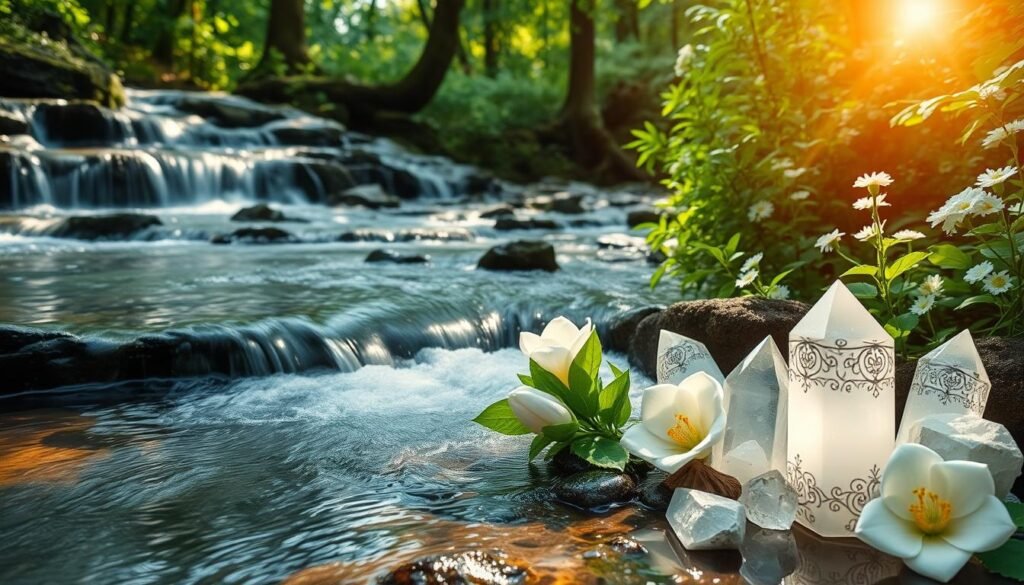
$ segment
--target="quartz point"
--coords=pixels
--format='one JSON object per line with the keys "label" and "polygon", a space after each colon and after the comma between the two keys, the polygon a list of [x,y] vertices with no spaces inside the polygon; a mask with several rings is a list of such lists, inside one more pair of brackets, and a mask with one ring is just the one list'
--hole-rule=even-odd
{"label": "quartz point", "polygon": [[771,470],[752,479],[745,484],[740,499],[746,510],[746,518],[754,524],[762,528],[773,530],[789,530],[795,520],[797,509],[797,494],[778,470]]}
{"label": "quartz point", "polygon": [[668,508],[666,516],[670,525],[683,547],[688,550],[740,549],[747,525],[743,506],[736,501],[716,495],[691,489],[676,489]]}
{"label": "quartz point", "polygon": [[688,337],[665,330],[660,331],[657,358],[657,384],[677,384],[694,373],[702,371],[713,377],[721,383],[724,383],[725,377],[704,344]]}
{"label": "quartz point", "polygon": [[723,438],[713,449],[713,460],[720,471],[734,476],[742,483],[771,469],[786,471],[786,457],[788,389],[788,371],[786,362],[771,336],[766,336],[727,377],[724,384],[724,405],[727,415],[727,424]]}
{"label": "quartz point", "polygon": [[969,330],[965,330],[924,356],[918,361],[901,422],[897,443],[908,442],[909,429],[918,421],[928,415],[945,413],[956,414],[972,413],[983,417],[991,387],[991,383]]}

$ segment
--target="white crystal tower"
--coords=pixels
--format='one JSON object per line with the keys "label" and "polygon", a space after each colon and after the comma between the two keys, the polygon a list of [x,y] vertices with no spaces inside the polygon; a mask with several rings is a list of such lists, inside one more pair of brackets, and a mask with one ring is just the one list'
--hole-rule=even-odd
{"label": "white crystal tower", "polygon": [[714,446],[713,455],[716,469],[733,476],[743,483],[772,469],[785,473],[786,463],[788,375],[786,362],[771,336],[767,336],[727,377],[724,384],[724,405],[727,415],[727,423],[723,440]]}
{"label": "white crystal tower", "polygon": [[965,330],[927,354],[919,360],[903,414],[896,443],[907,442],[910,428],[924,417],[935,414],[969,414],[983,416],[991,386],[990,381],[969,330]]}
{"label": "white crystal tower", "polygon": [[798,494],[797,521],[822,536],[835,537],[850,536],[865,503],[877,494],[881,472],[894,447],[895,419],[894,341],[843,284],[837,280],[790,333],[789,356],[787,478]]}
{"label": "white crystal tower", "polygon": [[677,384],[694,373],[702,371],[723,383],[725,379],[721,371],[704,344],[688,337],[665,330],[660,331],[657,359],[657,383]]}

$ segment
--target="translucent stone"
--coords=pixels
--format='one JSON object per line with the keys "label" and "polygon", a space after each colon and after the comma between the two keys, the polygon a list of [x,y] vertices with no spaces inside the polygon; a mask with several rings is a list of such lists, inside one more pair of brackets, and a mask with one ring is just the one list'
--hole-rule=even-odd
{"label": "translucent stone", "polygon": [[740,569],[740,574],[746,582],[752,585],[777,585],[783,582],[784,578],[793,573],[799,564],[799,556],[796,541],[792,532],[771,530],[756,527],[747,530],[740,551],[743,560]]}
{"label": "translucent stone", "polygon": [[725,379],[721,371],[704,344],[688,337],[665,330],[660,331],[657,359],[657,383],[677,384],[694,373],[703,371],[721,382]]}
{"label": "translucent stone", "polygon": [[734,476],[742,483],[771,469],[785,471],[787,434],[788,372],[786,362],[771,336],[766,336],[727,377],[724,384],[724,406],[727,413],[727,426],[722,441],[715,445],[712,460],[720,471]]}
{"label": "translucent stone", "polygon": [[991,387],[991,383],[969,330],[965,330],[924,356],[918,361],[901,422],[900,430],[897,436],[897,443],[908,442],[909,429],[923,417],[934,414],[965,414],[970,413],[983,416]]}
{"label": "translucent stone", "polygon": [[746,519],[743,505],[733,500],[705,492],[687,489],[676,489],[668,508],[666,516],[670,525],[683,547],[690,550],[739,549],[745,533]]}
{"label": "translucent stone", "polygon": [[772,470],[750,480],[744,485],[740,499],[746,510],[746,518],[759,527],[774,530],[789,530],[795,520],[797,509],[797,493],[789,485],[781,473],[776,470]]}
{"label": "translucent stone", "polygon": [[945,460],[964,460],[987,464],[995,484],[995,495],[1001,499],[1007,496],[1017,477],[1021,474],[1024,456],[1008,430],[1001,424],[986,420],[974,415],[939,414],[924,417],[908,429],[908,441],[922,444],[937,452]]}

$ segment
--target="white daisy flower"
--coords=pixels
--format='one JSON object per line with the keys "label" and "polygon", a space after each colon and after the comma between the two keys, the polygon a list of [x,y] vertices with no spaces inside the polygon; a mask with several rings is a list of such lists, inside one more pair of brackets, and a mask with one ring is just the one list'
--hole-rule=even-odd
{"label": "white daisy flower", "polygon": [[964,279],[967,283],[973,284],[979,282],[994,270],[993,264],[989,261],[984,261],[969,269],[965,274]]}
{"label": "white daisy flower", "polygon": [[925,234],[915,230],[906,229],[895,232],[892,237],[898,240],[907,241],[922,239],[926,237]]}
{"label": "white daisy flower", "polygon": [[892,205],[885,201],[886,197],[886,194],[879,194],[881,195],[860,198],[853,203],[853,208],[857,210],[866,210],[872,208],[872,200],[879,207],[883,207]]}
{"label": "white daisy flower", "polygon": [[978,176],[976,183],[979,187],[986,188],[1003,183],[1014,175],[1018,170],[1012,166],[1006,166],[999,169],[988,169],[983,173]]}
{"label": "white daisy flower", "polygon": [[872,238],[876,236],[877,234],[874,224],[870,224],[865,226],[855,233],[853,235],[857,240],[861,241],[865,241]]}
{"label": "white daisy flower", "polygon": [[760,252],[750,257],[745,261],[740,270],[741,273],[745,273],[758,266],[760,262],[763,258],[763,253]]}
{"label": "white daisy flower", "polygon": [[785,300],[790,298],[791,292],[788,286],[783,284],[776,285],[768,292],[767,297],[771,299]]}
{"label": "white daisy flower", "polygon": [[820,252],[823,253],[831,252],[834,245],[838,244],[842,236],[846,235],[845,233],[841,232],[837,229],[833,230],[833,231],[823,235],[818,238],[815,244],[815,247],[819,248]]}
{"label": "white daisy flower", "polygon": [[973,216],[984,216],[1001,211],[1004,207],[1004,202],[1000,197],[987,193],[978,196],[975,200],[971,212]]}
{"label": "white daisy flower", "polygon": [[762,200],[755,203],[748,208],[748,219],[753,222],[758,222],[771,216],[774,211],[774,206],[771,202]]}
{"label": "white daisy flower", "polygon": [[921,295],[916,298],[910,309],[911,312],[917,315],[924,315],[929,312],[934,305],[936,299],[935,295]]}
{"label": "white daisy flower", "polygon": [[1005,269],[1001,272],[990,274],[983,280],[984,284],[983,288],[988,292],[994,295],[998,295],[1007,291],[1012,287],[1013,279]]}
{"label": "white daisy flower", "polygon": [[678,50],[677,57],[674,68],[674,72],[678,78],[684,76],[688,69],[688,67],[695,57],[695,48],[690,44],[686,44]]}
{"label": "white daisy flower", "polygon": [[866,188],[873,195],[877,195],[881,187],[886,187],[892,184],[893,180],[889,174],[884,172],[875,172],[862,175],[857,178],[853,186],[856,188]]}
{"label": "white daisy flower", "polygon": [[1020,132],[1024,131],[1024,118],[1012,121],[1002,126],[996,128],[988,132],[982,142],[982,147],[988,149],[993,148],[1010,136]]}
{"label": "white daisy flower", "polygon": [[805,190],[801,190],[792,193],[789,197],[791,200],[796,201],[806,200],[810,196],[810,192]]}
{"label": "white daisy flower", "polygon": [[932,275],[927,277],[919,287],[919,293],[924,296],[938,296],[942,294],[944,281],[940,275]]}
{"label": "white daisy flower", "polygon": [[985,84],[980,86],[976,86],[975,90],[978,94],[980,99],[984,100],[994,98],[998,100],[1004,99],[1005,93],[998,85],[992,84]]}
{"label": "white daisy flower", "polygon": [[941,208],[930,213],[927,220],[933,228],[941,223],[943,231],[948,234],[953,234],[958,226],[968,215],[973,213],[978,202],[988,195],[983,189],[976,187],[968,187],[959,193],[949,198]]}
{"label": "white daisy flower", "polygon": [[748,286],[755,281],[758,275],[758,270],[753,269],[741,274],[739,278],[736,281],[736,287],[743,288]]}

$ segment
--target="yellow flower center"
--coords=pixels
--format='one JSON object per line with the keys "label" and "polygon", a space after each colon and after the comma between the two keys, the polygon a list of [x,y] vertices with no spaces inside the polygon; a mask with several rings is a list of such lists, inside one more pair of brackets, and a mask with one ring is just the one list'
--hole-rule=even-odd
{"label": "yellow flower center", "polygon": [[996,276],[991,279],[990,283],[992,287],[996,288],[1000,288],[1006,285],[1006,280],[1000,276]]}
{"label": "yellow flower center", "polygon": [[926,490],[923,486],[912,491],[917,498],[917,503],[909,506],[909,510],[916,524],[925,535],[936,535],[942,533],[949,523],[952,509],[950,502],[942,499],[936,493]]}
{"label": "yellow flower center", "polygon": [[958,206],[958,210],[963,211],[967,210],[971,208],[973,204],[973,202],[969,201],[961,201]]}
{"label": "yellow flower center", "polygon": [[691,450],[705,438],[706,434],[700,427],[694,424],[688,416],[681,414],[675,414],[676,424],[667,431],[667,435],[675,442],[686,449]]}

